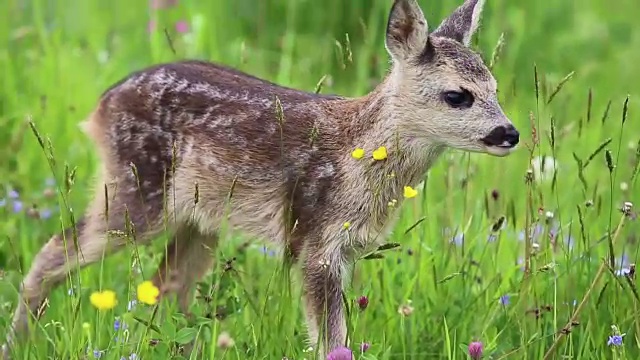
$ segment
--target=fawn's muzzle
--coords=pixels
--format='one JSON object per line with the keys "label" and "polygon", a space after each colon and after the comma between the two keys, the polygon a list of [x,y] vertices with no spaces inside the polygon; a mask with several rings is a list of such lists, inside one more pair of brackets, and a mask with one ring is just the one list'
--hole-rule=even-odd
{"label": "fawn's muzzle", "polygon": [[492,146],[508,148],[512,148],[516,146],[519,142],[519,133],[516,128],[512,125],[508,125],[506,126],[499,126],[495,128],[486,136],[481,140],[484,144],[488,146]]}

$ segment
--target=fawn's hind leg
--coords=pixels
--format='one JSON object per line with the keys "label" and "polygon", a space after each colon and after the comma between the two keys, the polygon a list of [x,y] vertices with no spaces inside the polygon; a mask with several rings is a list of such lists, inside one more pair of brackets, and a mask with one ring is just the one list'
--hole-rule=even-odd
{"label": "fawn's hind leg", "polygon": [[160,263],[153,282],[160,290],[162,296],[172,293],[176,294],[180,310],[187,315],[193,292],[193,285],[212,267],[214,259],[214,251],[219,237],[215,234],[202,234],[195,226],[186,225],[177,230],[171,242],[167,246],[165,255]]}
{"label": "fawn's hind leg", "polygon": [[[129,241],[145,243],[163,230],[161,223],[161,205],[145,203],[137,196],[130,196],[133,192],[129,191],[134,185],[123,182],[108,192],[108,205],[103,191],[98,191],[84,218],[77,223],[77,247],[72,236],[72,229],[67,229],[64,234],[55,235],[45,244],[36,256],[21,286],[19,299],[7,337],[7,342],[2,350],[7,356],[7,347],[16,337],[20,336],[27,330],[29,314],[34,313],[50,292],[56,287],[70,274],[101,259],[102,257],[121,249]],[[128,236],[129,230],[135,230],[135,236]],[[108,207],[108,217],[103,215]],[[113,190],[119,187],[124,190]]]}

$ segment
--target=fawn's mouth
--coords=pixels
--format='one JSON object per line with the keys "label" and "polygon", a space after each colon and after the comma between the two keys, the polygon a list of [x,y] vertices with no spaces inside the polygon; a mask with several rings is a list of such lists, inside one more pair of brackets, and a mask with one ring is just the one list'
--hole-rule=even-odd
{"label": "fawn's mouth", "polygon": [[506,141],[505,142],[499,145],[489,145],[483,142],[484,147],[486,152],[491,155],[496,156],[503,157],[508,155],[515,150],[516,146],[516,145]]}

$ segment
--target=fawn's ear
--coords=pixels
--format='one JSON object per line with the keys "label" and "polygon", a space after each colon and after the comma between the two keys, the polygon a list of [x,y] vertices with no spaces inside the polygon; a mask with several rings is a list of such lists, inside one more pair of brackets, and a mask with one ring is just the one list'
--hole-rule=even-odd
{"label": "fawn's ear", "polygon": [[467,0],[459,7],[447,18],[443,21],[433,33],[434,35],[453,39],[467,46],[469,46],[472,37],[478,28],[482,10],[484,6],[485,0]]}
{"label": "fawn's ear", "polygon": [[428,43],[428,25],[423,13],[416,0],[395,0],[391,9],[387,25],[386,36],[386,46],[387,50],[394,60],[405,60],[420,54]]}

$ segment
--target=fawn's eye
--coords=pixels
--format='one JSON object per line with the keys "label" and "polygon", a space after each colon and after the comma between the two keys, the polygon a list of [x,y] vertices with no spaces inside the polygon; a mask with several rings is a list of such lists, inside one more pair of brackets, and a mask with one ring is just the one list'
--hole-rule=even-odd
{"label": "fawn's eye", "polygon": [[442,94],[443,100],[450,106],[454,108],[467,108],[471,107],[474,101],[473,95],[467,89],[463,89],[459,91],[447,91]]}

